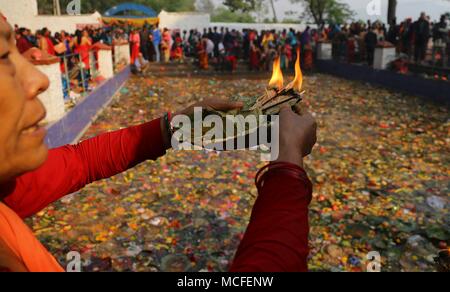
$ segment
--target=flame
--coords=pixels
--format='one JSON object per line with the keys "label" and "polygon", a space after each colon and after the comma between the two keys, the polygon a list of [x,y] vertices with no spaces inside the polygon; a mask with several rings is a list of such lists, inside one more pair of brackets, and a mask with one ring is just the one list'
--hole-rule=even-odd
{"label": "flame", "polygon": [[283,75],[281,69],[281,64],[280,57],[278,57],[274,60],[273,67],[273,74],[271,79],[269,83],[269,86],[276,88],[279,90],[283,88],[284,84],[284,80]]}
{"label": "flame", "polygon": [[300,92],[302,88],[303,82],[303,76],[300,64],[300,48],[297,48],[297,60],[295,66],[295,78],[293,82],[293,88],[298,91]]}

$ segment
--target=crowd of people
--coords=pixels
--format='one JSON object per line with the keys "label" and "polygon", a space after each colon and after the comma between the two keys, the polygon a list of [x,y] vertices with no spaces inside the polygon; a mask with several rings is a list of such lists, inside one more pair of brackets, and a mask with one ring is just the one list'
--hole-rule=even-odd
{"label": "crowd of people", "polygon": [[[312,69],[317,42],[331,42],[333,46],[333,55],[335,59],[351,63],[358,62],[373,65],[375,48],[379,45],[394,45],[401,56],[409,62],[413,61],[420,64],[439,65],[443,67],[449,66],[450,39],[447,18],[444,14],[438,22],[432,23],[426,14],[422,13],[418,20],[407,19],[399,24],[388,26],[380,22],[359,22],[343,25],[332,24],[315,28],[306,27],[302,32],[292,29],[259,31],[251,29],[236,30],[223,27],[214,27],[201,30],[195,29],[188,31],[161,29],[156,25],[147,24],[142,27],[134,27],[130,25],[107,27],[87,27],[77,30],[72,34],[65,31],[54,33],[45,28],[33,33],[28,29],[15,26],[18,51],[22,53],[35,46],[50,55],[61,57],[70,56],[65,63],[61,61],[61,72],[69,70],[80,87],[88,90],[91,76],[92,59],[98,58],[95,51],[98,44],[113,45],[118,42],[130,42],[131,61],[137,73],[150,62],[184,62],[188,59],[193,61],[200,69],[207,70],[211,68],[218,71],[235,71],[239,62],[246,64],[249,70],[256,71],[271,70],[275,57],[280,57],[282,69],[292,69],[295,63],[297,47],[301,50],[302,69]],[[63,82],[66,89],[70,81],[65,78]],[[83,70],[75,70],[78,64],[82,64]],[[68,95],[67,89],[64,95]]]}
{"label": "crowd of people", "polygon": [[450,32],[447,21],[447,16],[443,14],[438,22],[433,23],[425,13],[421,13],[420,17],[414,22],[410,17],[399,24],[388,26],[379,21],[372,23],[357,22],[343,25],[332,24],[315,28],[306,27],[302,32],[292,29],[260,31],[249,29],[238,30],[214,27],[202,31],[196,30],[184,31],[164,29],[161,33],[158,29],[152,28],[134,32],[136,36],[136,55],[138,45],[145,60],[160,62],[160,50],[163,57],[162,61],[182,61],[187,57],[193,57],[200,69],[207,69],[212,66],[216,70],[236,70],[238,60],[244,62],[250,70],[270,70],[274,59],[279,55],[283,69],[292,68],[296,57],[295,50],[301,48],[301,58],[303,70],[312,68],[316,46],[319,42],[331,42],[333,46],[333,58],[351,62],[366,62],[369,66],[373,65],[376,46],[395,46],[398,54],[409,62],[413,61],[418,64],[445,67],[449,66],[450,40]]}
{"label": "crowd of people", "polygon": [[450,48],[450,32],[447,21],[447,16],[443,14],[438,22],[433,23],[425,13],[421,13],[420,17],[414,22],[410,17],[399,24],[388,26],[380,22],[371,23],[370,20],[366,23],[361,22],[353,23],[349,25],[332,25],[323,30],[323,37],[333,43],[333,54],[334,58],[348,61],[350,63],[367,61],[369,65],[373,65],[374,57],[374,52],[377,45],[392,45],[396,47],[397,53],[401,54],[409,62],[413,61],[418,64],[448,67]]}
{"label": "crowd of people", "polygon": [[[150,62],[185,62],[188,57],[200,68],[206,70],[211,67],[219,71],[236,71],[239,60],[248,63],[248,70],[271,70],[273,61],[277,56],[281,56],[281,65],[284,70],[293,67],[296,56],[295,51],[298,46],[303,50],[302,59],[304,69],[312,68],[313,60],[313,48],[318,36],[317,30],[312,30],[308,27],[305,31],[301,32],[291,29],[278,32],[274,30],[259,32],[255,30],[247,29],[240,31],[234,29],[213,27],[202,31],[195,29],[189,31],[171,30],[165,28],[161,30],[156,26],[146,25],[139,27],[125,25],[118,27],[87,27],[77,30],[73,34],[63,31],[52,33],[49,29],[44,28],[33,33],[28,29],[15,26],[16,42],[19,52],[24,53],[34,47],[49,55],[61,58],[61,73],[71,72],[71,76],[67,79],[67,74],[63,74],[63,82],[65,89],[65,96],[68,96],[68,88],[78,87],[89,90],[89,81],[92,76],[91,72],[97,58],[96,48],[101,44],[112,46],[117,43],[130,42],[131,62],[134,68],[138,72]],[[78,68],[81,63],[82,69]]]}
{"label": "crowd of people", "polygon": [[87,27],[82,29],[78,29],[73,33],[69,33],[63,30],[53,34],[48,28],[43,28],[33,33],[30,29],[19,27],[15,25],[16,44],[19,52],[23,54],[34,47],[40,49],[43,54],[60,58],[62,78],[65,98],[69,97],[70,90],[81,91],[90,91],[90,81],[92,78],[92,69],[97,69],[98,52],[98,48],[103,44],[111,46],[116,42],[122,42],[126,40],[124,30],[120,28],[111,29]]}
{"label": "crowd of people", "polygon": [[143,65],[138,56],[142,56],[144,60],[156,62],[183,62],[188,58],[193,59],[200,69],[206,70],[211,67],[219,71],[236,71],[238,60],[247,63],[250,70],[270,70],[275,57],[280,56],[282,68],[288,68],[293,66],[296,57],[293,53],[300,45],[305,54],[303,60],[305,69],[311,68],[313,61],[312,47],[313,37],[318,34],[316,30],[312,30],[308,27],[304,32],[298,32],[292,29],[279,32],[273,30],[260,32],[249,29],[238,30],[221,27],[208,28],[201,31],[194,29],[188,31],[173,30],[163,29],[161,32],[158,28],[145,26],[141,29],[131,29],[130,40],[132,48],[132,62],[137,61],[137,66]]}
{"label": "crowd of people", "polygon": [[258,32],[257,30],[247,29],[240,31],[221,28],[220,31],[216,28],[205,29],[202,34],[195,30],[191,31],[186,39],[185,46],[186,55],[197,57],[200,68],[207,69],[210,61],[216,70],[227,70],[232,71],[236,70],[237,62],[241,60],[248,65],[248,69],[254,71],[267,70],[271,70],[273,62],[276,57],[280,57],[282,70],[292,68],[295,62],[296,56],[295,52],[297,48],[301,48],[303,52],[302,56],[303,66],[304,69],[311,69],[313,62],[313,51],[312,42],[314,41],[313,36],[317,35],[315,30],[311,31],[308,26],[305,31],[301,32],[293,29],[279,31],[271,30]]}

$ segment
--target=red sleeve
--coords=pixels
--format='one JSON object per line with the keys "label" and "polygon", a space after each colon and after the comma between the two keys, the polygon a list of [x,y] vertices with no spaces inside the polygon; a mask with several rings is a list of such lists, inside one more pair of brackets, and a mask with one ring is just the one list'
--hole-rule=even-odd
{"label": "red sleeve", "polygon": [[309,251],[308,244],[309,229],[308,216],[308,206],[312,197],[312,185],[303,169],[297,167],[303,179],[287,174],[282,169],[270,170],[265,174],[264,183],[259,189],[259,196],[255,204],[248,228],[241,243],[230,271],[235,272],[292,272],[307,271],[307,259]]}
{"label": "red sleeve", "polygon": [[135,166],[140,163],[150,159],[155,160],[164,155],[166,150],[163,146],[163,141],[160,124],[160,119],[142,125],[106,134],[84,141],[77,145],[66,146],[50,150],[48,158],[44,165],[37,170],[26,174],[18,178],[7,193],[2,195],[6,204],[23,218],[31,216],[40,211],[55,201],[66,195],[74,192],[93,182],[113,176]]}

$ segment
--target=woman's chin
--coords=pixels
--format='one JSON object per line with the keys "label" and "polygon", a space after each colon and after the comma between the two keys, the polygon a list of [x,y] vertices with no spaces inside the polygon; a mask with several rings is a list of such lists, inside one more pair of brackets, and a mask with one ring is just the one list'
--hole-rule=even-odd
{"label": "woman's chin", "polygon": [[48,157],[48,153],[49,151],[47,145],[43,144],[39,147],[39,148],[36,153],[36,158],[35,156],[33,168],[35,169],[38,168],[44,164]]}
{"label": "woman's chin", "polygon": [[22,165],[23,166],[19,168],[23,170],[21,174],[28,172],[33,171],[37,169],[43,165],[47,159],[48,155],[48,148],[44,143],[37,148],[33,151],[24,157]]}
{"label": "woman's chin", "polygon": [[27,154],[23,154],[15,157],[17,159],[9,161],[6,165],[10,165],[5,168],[0,168],[0,184],[4,184],[6,182],[11,181],[20,176],[30,172],[34,171],[43,165],[47,159],[48,155],[48,150],[47,145],[43,144],[32,151],[27,151]]}

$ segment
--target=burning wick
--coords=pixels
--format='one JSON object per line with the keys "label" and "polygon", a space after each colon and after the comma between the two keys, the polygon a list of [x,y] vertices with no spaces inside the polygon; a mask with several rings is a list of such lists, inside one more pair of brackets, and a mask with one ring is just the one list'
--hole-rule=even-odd
{"label": "burning wick", "polygon": [[284,80],[283,75],[281,69],[281,61],[280,57],[278,57],[274,60],[273,67],[273,72],[272,77],[269,83],[269,86],[278,90],[280,90],[283,88],[284,84]]}
{"label": "burning wick", "polygon": [[297,58],[295,68],[295,78],[294,80],[289,87],[294,88],[292,89],[299,91],[300,93],[302,88],[303,82],[303,76],[300,64],[300,48],[297,48]]}
{"label": "burning wick", "polygon": [[272,77],[269,83],[269,87],[266,92],[266,94],[258,98],[257,102],[255,104],[250,110],[254,110],[259,108],[265,111],[272,110],[277,107],[283,104],[288,103],[292,105],[293,102],[297,103],[302,100],[302,96],[304,92],[301,92],[303,84],[303,75],[301,70],[300,61],[300,49],[297,49],[297,60],[295,66],[295,79],[289,84],[285,88],[284,84],[284,80],[281,68],[281,61],[279,56],[274,60]]}

